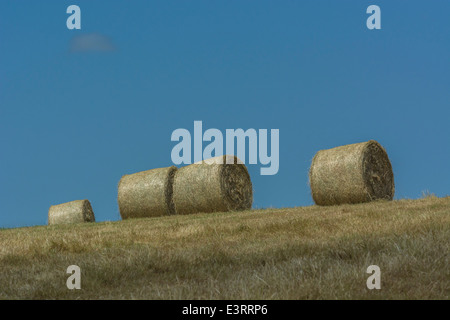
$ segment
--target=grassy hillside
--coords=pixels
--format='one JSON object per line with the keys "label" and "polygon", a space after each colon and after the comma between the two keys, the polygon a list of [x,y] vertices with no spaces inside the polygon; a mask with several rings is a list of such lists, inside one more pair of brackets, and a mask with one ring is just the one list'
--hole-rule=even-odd
{"label": "grassy hillside", "polygon": [[[146,299],[354,299],[402,298],[448,299],[450,295],[449,250],[450,242],[450,197],[442,198],[428,197],[422,199],[327,207],[305,207],[155,218],[99,223],[0,230],[0,298],[26,298],[103,299],[107,298]],[[80,266],[82,271],[82,290],[68,290],[66,286],[66,268],[74,264]],[[368,290],[366,268],[373,263],[381,268],[381,290]]]}

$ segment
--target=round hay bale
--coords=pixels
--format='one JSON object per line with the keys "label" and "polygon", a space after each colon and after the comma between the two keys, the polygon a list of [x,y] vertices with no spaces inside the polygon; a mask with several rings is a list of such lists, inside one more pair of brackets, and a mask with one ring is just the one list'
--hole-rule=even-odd
{"label": "round hay bale", "polygon": [[123,219],[133,218],[152,217],[175,214],[175,212],[172,200],[172,190],[173,178],[177,168],[174,166],[171,167],[154,169],[123,176],[119,182],[118,191],[118,202],[120,214]]}
{"label": "round hay bale", "polygon": [[90,222],[95,222],[95,217],[90,202],[87,200],[77,200],[65,203],[51,206],[48,213],[48,225],[65,224],[73,223]]}
{"label": "round hay bale", "polygon": [[378,142],[371,140],[366,142],[347,145],[325,150],[318,151],[313,159],[309,173],[309,180],[312,196],[316,205],[335,205],[347,203],[358,203],[381,199],[392,200],[395,192],[394,179],[391,163],[385,150]]}
{"label": "round hay bale", "polygon": [[173,199],[175,210],[177,214],[205,213],[225,211],[234,211],[250,209],[253,201],[252,185],[249,174],[245,165],[236,156],[220,156],[189,165],[178,170],[175,175],[173,189]]}

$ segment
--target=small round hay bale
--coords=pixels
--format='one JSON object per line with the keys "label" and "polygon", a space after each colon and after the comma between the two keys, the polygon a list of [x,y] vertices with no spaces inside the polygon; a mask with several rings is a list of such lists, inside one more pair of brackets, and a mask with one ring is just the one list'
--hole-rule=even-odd
{"label": "small round hay bale", "polygon": [[381,199],[392,200],[395,192],[394,179],[391,163],[385,150],[378,142],[371,140],[366,142],[347,145],[325,150],[318,151],[313,159],[309,173],[309,180],[312,196],[316,205],[335,205],[347,203],[358,203]]}
{"label": "small round hay bale", "polygon": [[73,223],[90,222],[95,222],[95,217],[89,200],[77,200],[65,203],[51,206],[48,213],[48,225],[65,224]]}
{"label": "small round hay bale", "polygon": [[171,167],[154,169],[123,176],[119,182],[118,191],[118,201],[120,214],[123,219],[133,218],[152,217],[175,214],[175,212],[172,200],[172,192],[173,178],[177,168],[174,166]]}
{"label": "small round hay bale", "polygon": [[173,200],[175,208],[177,214],[205,213],[225,211],[234,211],[250,209],[253,201],[252,185],[249,174],[245,165],[236,156],[220,156],[189,165],[178,170],[175,175],[173,189]]}

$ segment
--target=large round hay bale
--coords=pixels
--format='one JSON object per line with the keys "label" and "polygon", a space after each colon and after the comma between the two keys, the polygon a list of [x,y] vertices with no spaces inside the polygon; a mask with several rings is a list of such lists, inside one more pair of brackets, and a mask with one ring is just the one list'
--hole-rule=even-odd
{"label": "large round hay bale", "polygon": [[172,184],[174,175],[177,169],[174,165],[171,167],[154,169],[123,176],[119,182],[118,191],[118,202],[120,214],[122,219],[160,216],[173,214],[175,213],[172,201]]}
{"label": "large round hay bale", "polygon": [[253,201],[252,185],[249,174],[245,165],[236,156],[220,156],[189,165],[178,170],[175,175],[173,189],[173,199],[175,210],[177,214],[206,213],[224,211],[234,211],[250,209]]}
{"label": "large round hay bale", "polygon": [[394,178],[391,163],[385,150],[378,142],[371,140],[372,141],[347,145],[325,150],[318,151],[313,159],[309,173],[309,179],[313,200],[318,205],[334,205],[348,203],[358,203],[381,199],[392,200],[394,195]]}
{"label": "large round hay bale", "polygon": [[91,222],[95,222],[95,217],[90,202],[87,200],[77,200],[65,203],[51,206],[48,213],[48,225],[65,224],[72,223]]}

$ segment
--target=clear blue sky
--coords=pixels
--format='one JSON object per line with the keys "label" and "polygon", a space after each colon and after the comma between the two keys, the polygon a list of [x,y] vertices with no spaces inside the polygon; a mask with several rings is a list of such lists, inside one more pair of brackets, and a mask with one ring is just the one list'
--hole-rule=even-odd
{"label": "clear blue sky", "polygon": [[[172,131],[178,128],[193,130],[193,120],[202,120],[204,128],[280,129],[280,170],[276,176],[259,176],[260,165],[249,166],[254,188],[254,208],[312,205],[306,174],[315,151],[340,145],[375,139],[387,149],[394,169],[397,198],[418,198],[426,189],[442,197],[450,193],[450,1],[161,1],[0,1],[0,228],[46,224],[49,205],[86,198],[91,201],[98,221],[118,220],[117,183],[123,174],[171,165]],[[116,49],[99,52],[73,52],[73,38],[85,34],[105,36]],[[372,4],[380,5],[382,14],[382,30],[366,29],[366,8]],[[72,4],[80,5],[82,18],[82,30],[68,30],[66,8]]]}

